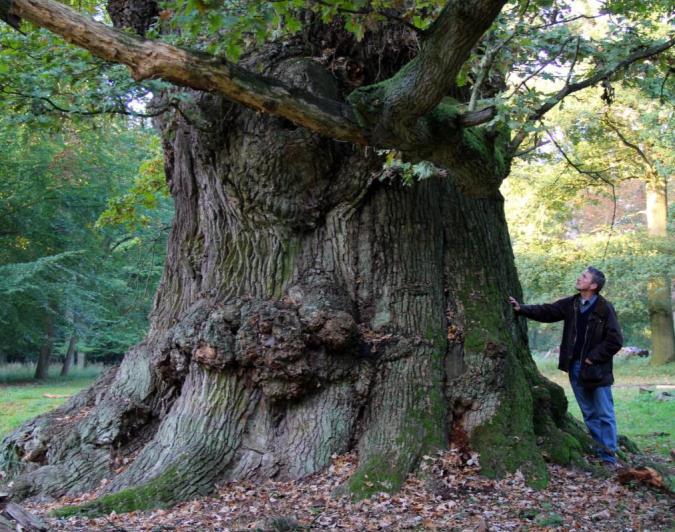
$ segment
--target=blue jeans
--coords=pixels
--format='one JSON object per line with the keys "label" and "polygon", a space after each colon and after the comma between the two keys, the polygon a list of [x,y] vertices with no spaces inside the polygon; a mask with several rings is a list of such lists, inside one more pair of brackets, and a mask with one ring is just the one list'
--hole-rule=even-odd
{"label": "blue jeans", "polygon": [[581,364],[580,360],[572,363],[569,373],[570,383],[583,416],[586,425],[593,439],[596,443],[596,453],[603,461],[615,463],[616,459],[615,455],[617,448],[617,430],[611,386],[600,387],[592,389],[585,388],[578,383]]}

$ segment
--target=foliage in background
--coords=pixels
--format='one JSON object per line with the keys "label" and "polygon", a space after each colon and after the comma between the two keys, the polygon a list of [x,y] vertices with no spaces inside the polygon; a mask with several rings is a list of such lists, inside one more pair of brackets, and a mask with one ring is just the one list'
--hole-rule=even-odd
{"label": "foliage in background", "polygon": [[93,357],[117,358],[141,337],[146,327],[149,304],[163,264],[165,241],[172,209],[164,190],[155,185],[153,202],[145,195],[136,199],[135,216],[143,223],[120,225],[97,223],[103,212],[122,197],[132,206],[135,182],[145,178],[158,156],[159,146],[154,132],[126,119],[84,122],[75,121],[62,122],[58,130],[0,120],[0,139],[4,145],[0,157],[0,291],[4,304],[0,309],[0,353],[4,359],[32,360],[45,340],[47,322],[55,322],[57,343],[61,349],[73,333],[79,337],[78,349]]}
{"label": "foliage in background", "polygon": [[[616,132],[647,154],[660,178],[667,180],[675,169],[675,140],[673,133],[672,87],[667,84],[654,93],[652,85],[619,84],[615,89],[613,102],[609,104],[593,92],[569,101],[549,116],[545,126],[549,142],[516,163],[503,188],[507,201],[507,214],[518,268],[526,302],[546,302],[573,293],[576,276],[590,263],[606,272],[608,280],[604,293],[615,305],[628,343],[648,347],[650,330],[647,302],[647,281],[662,272],[675,272],[675,246],[673,241],[651,238],[647,235],[644,192],[648,170],[634,149],[623,142]],[[547,349],[559,343],[560,325],[529,322],[531,342],[535,349]],[[669,214],[670,232],[675,228],[675,209],[671,208]]]}

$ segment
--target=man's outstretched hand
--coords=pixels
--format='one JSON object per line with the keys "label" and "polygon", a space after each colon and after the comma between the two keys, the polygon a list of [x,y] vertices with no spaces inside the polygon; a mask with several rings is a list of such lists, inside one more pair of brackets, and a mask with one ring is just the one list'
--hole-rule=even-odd
{"label": "man's outstretched hand", "polygon": [[521,306],[519,302],[514,298],[510,296],[508,300],[511,305],[516,312],[520,311]]}

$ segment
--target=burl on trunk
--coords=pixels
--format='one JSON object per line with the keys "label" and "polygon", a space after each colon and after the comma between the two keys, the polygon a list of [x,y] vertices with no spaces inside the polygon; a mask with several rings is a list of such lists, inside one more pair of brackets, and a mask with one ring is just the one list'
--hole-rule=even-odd
{"label": "burl on trunk", "polygon": [[[80,511],[124,511],[167,503],[210,492],[217,483],[246,478],[298,478],[324,468],[333,454],[357,449],[360,466],[345,488],[358,496],[398,487],[423,455],[462,441],[479,451],[483,473],[494,476],[520,467],[535,486],[546,483],[545,457],[566,464],[580,454],[579,432],[567,416],[564,391],[539,375],[527,349],[524,325],[515,320],[505,298],[520,293],[498,185],[509,170],[506,163],[498,171],[476,165],[472,154],[481,149],[494,150],[494,139],[477,135],[460,137],[448,150],[448,170],[408,186],[384,164],[376,150],[331,140],[281,119],[260,114],[213,94],[192,92],[193,103],[180,114],[164,115],[159,124],[164,140],[167,177],[176,210],[163,279],[157,292],[148,337],[129,351],[121,365],[60,409],[29,422],[3,441],[0,465],[13,479],[15,495],[70,495],[100,487],[106,494]],[[286,46],[273,45],[248,59],[249,65],[313,94],[337,100],[349,90],[349,80],[337,80],[335,70],[312,57],[312,43],[298,41]],[[398,50],[377,63],[362,45],[359,58],[366,81],[391,75],[410,57]],[[476,187],[465,186],[472,171]]]}

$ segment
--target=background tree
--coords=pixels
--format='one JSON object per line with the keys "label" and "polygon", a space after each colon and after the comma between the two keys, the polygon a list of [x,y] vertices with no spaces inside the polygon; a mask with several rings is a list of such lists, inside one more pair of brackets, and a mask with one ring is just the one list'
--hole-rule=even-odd
{"label": "background tree", "polygon": [[[668,179],[675,167],[672,156],[674,145],[668,132],[672,123],[672,108],[669,116],[670,120],[660,122],[654,119],[654,111],[643,116],[639,109],[628,109],[623,114],[607,113],[603,124],[614,133],[623,147],[629,151],[638,165],[636,173],[643,176],[646,189],[646,214],[648,235],[658,241],[666,242],[668,234]],[[650,278],[648,288],[649,310],[651,322],[652,354],[651,362],[655,365],[661,365],[675,360],[675,333],[673,325],[672,290],[672,267],[662,270]],[[647,136],[645,127],[630,127],[627,123],[647,123],[652,134]]]}
{"label": "background tree", "polygon": [[[608,293],[619,309],[628,342],[642,345],[651,340],[653,363],[667,362],[673,332],[669,285],[673,269],[673,251],[667,238],[654,235],[655,215],[652,206],[655,183],[659,185],[662,194],[657,225],[665,236],[667,225],[667,178],[673,171],[673,141],[667,131],[672,121],[672,106],[660,102],[661,98],[670,101],[666,85],[657,92],[651,87],[637,87],[625,82],[615,84],[613,102],[605,102],[590,92],[570,102],[548,117],[546,136],[550,135],[549,143],[536,152],[531,152],[526,162],[514,166],[505,194],[511,199],[507,214],[515,242],[517,262],[528,298],[550,298],[567,290],[580,269],[591,263],[599,265],[611,273]],[[547,348],[556,344],[558,327],[533,325],[531,332],[545,332]],[[654,279],[660,279],[664,289],[658,304],[654,298]],[[540,176],[536,183],[532,183],[531,174]],[[523,211],[530,214],[525,220],[522,215]]]}
{"label": "background tree", "polygon": [[[59,34],[106,60],[126,64],[137,81],[159,78],[188,89],[161,88],[153,102],[163,138],[167,179],[177,208],[163,278],[156,297],[148,337],[128,352],[121,367],[59,412],[33,421],[5,440],[1,463],[15,475],[15,494],[80,492],[111,476],[111,459],[141,451],[106,487],[111,493],[88,506],[92,512],[169,502],[212,490],[215,482],[242,478],[299,477],[325,466],[332,454],[356,447],[360,463],[347,488],[359,495],[397,487],[425,452],[468,440],[480,453],[484,473],[493,475],[520,467],[533,485],[547,480],[541,451],[561,464],[580,459],[582,435],[567,414],[563,391],[538,374],[526,348],[524,324],[514,320],[505,296],[521,296],[498,189],[517,153],[537,146],[538,121],[566,97],[609,78],[639,62],[667,51],[674,43],[631,20],[637,4],[611,3],[605,13],[579,14],[564,2],[533,2],[511,5],[489,0],[409,3],[316,2],[303,9],[294,2],[191,3],[111,2],[108,9],[115,24],[162,40],[143,39],[84,18],[62,5],[46,0],[13,0],[8,13]],[[583,20],[608,18],[604,39],[586,38]],[[86,418],[71,428],[54,422],[54,415],[73,414],[88,406]],[[669,9],[663,3],[640,3],[638,7],[657,15]],[[407,170],[425,179],[406,187],[399,178]],[[542,90],[530,81],[539,76],[550,77],[550,89]],[[44,465],[28,471],[23,463]]]}
{"label": "background tree", "polygon": [[[76,347],[94,360],[120,358],[130,342],[137,341],[145,328],[149,293],[159,276],[167,217],[172,213],[167,199],[153,219],[133,209],[144,185],[153,181],[163,184],[163,172],[156,153],[158,146],[151,132],[118,121],[95,124],[64,123],[57,131],[38,114],[19,115],[25,122],[2,121],[0,132],[3,144],[0,196],[1,213],[0,290],[6,303],[0,311],[0,349],[8,360],[32,362],[39,351],[36,378],[46,378],[53,346],[66,348],[72,358]],[[142,201],[157,201],[156,196],[148,189]],[[108,208],[99,228],[95,227],[98,217]],[[139,177],[138,170],[143,159],[147,160]],[[126,220],[119,213],[125,202]],[[131,227],[136,220],[143,227]]]}

